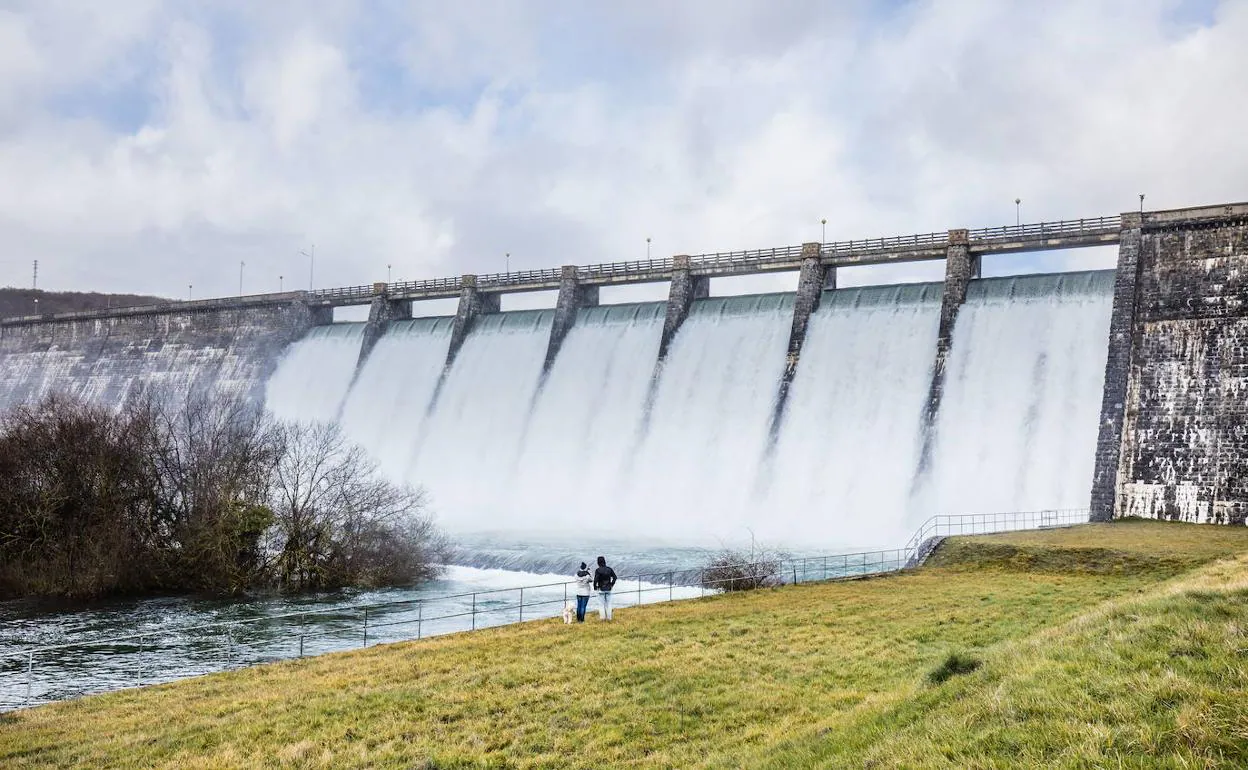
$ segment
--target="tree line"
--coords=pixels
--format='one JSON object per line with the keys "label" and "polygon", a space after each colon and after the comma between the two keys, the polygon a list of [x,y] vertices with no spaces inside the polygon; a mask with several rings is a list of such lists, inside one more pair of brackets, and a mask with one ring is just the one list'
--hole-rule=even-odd
{"label": "tree line", "polygon": [[114,594],[189,593],[238,594],[256,590],[299,592],[413,583],[436,576],[446,559],[448,545],[435,526],[423,490],[386,481],[362,448],[347,441],[334,423],[282,423],[246,402],[203,393],[177,399],[144,391],[117,411],[58,394],[0,417],[0,598],[36,596],[88,599]]}

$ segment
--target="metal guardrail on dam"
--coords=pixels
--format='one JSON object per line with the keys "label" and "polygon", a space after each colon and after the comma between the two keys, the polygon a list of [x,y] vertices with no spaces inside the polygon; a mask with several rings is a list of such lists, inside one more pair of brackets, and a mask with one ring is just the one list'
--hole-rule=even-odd
{"label": "metal guardrail on dam", "polygon": [[[1035,223],[967,230],[970,253],[981,254],[1083,247],[1117,242],[1120,231],[1120,216]],[[820,245],[821,261],[831,267],[942,259],[949,244],[949,232],[828,242]],[[797,270],[804,250],[802,244],[762,249],[689,255],[687,264],[691,274],[711,277]],[[645,260],[584,265],[575,267],[577,283],[585,285],[618,285],[669,280],[676,265],[675,256]],[[516,292],[558,289],[564,274],[561,268],[476,275],[475,286],[478,290]],[[387,297],[393,300],[446,298],[457,296],[463,285],[461,277],[395,282],[387,285]],[[373,284],[308,292],[310,302],[328,304],[364,304],[376,296]]]}
{"label": "metal guardrail on dam", "polygon": [[[1034,223],[956,231],[828,242],[820,245],[820,261],[829,267],[867,265],[944,259],[952,232],[966,233],[968,252],[975,255],[1076,248],[1116,243],[1121,235],[1121,219],[1118,215],[1095,218]],[[383,286],[386,298],[397,301],[457,298],[466,284],[463,276],[439,278],[278,293],[181,301],[106,310],[48,314],[0,319],[0,325],[9,325],[279,305],[301,300],[319,308],[369,304]],[[626,285],[670,280],[679,260],[694,276],[721,277],[798,270],[802,261],[802,244],[770,248],[575,266],[576,283],[589,286]],[[565,275],[562,267],[475,275],[471,280],[477,290],[489,293],[512,293],[558,289]]]}
{"label": "metal guardrail on dam", "polygon": [[[575,582],[567,581],[355,606],[341,606],[240,620],[152,630],[147,632],[32,647],[0,654],[0,711],[113,690],[129,688],[257,664],[439,635],[558,616],[575,591]],[[620,577],[612,594],[615,607],[634,607],[703,596],[730,582],[757,581],[757,585],[779,585],[851,579],[895,572],[920,565],[942,537],[1063,527],[1087,522],[1088,509],[1072,509],[985,514],[939,515],[927,519],[903,548],[785,559],[738,566],[726,577],[700,566]],[[64,672],[72,672],[80,682],[67,682]]]}

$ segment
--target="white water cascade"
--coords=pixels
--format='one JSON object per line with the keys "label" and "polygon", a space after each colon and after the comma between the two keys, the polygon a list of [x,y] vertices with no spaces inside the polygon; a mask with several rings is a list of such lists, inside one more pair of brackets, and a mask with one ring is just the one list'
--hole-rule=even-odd
{"label": "white water cascade", "polygon": [[302,339],[294,343],[286,352],[266,385],[265,396],[266,407],[278,418],[287,420],[323,421],[336,419],[352,382],[363,336],[364,323],[343,323],[315,327]]}
{"label": "white water cascade", "polygon": [[710,299],[697,302],[674,340],[659,380],[647,432],[640,439],[633,456],[619,467],[605,522],[656,536],[694,542],[749,539],[745,526],[754,525],[760,537],[765,537],[768,516],[754,501],[757,472],[766,449],[769,424],[779,380],[783,371],[792,313],[793,295],[774,294]]}
{"label": "white water cascade", "polygon": [[565,340],[518,445],[516,466],[505,491],[519,519],[542,531],[574,532],[582,528],[609,530],[604,524],[623,512],[613,503],[621,493],[620,475],[635,444],[661,336],[665,306],[664,302],[587,308],[580,311],[576,324]]}
{"label": "white water cascade", "polygon": [[368,448],[386,475],[398,479],[406,478],[424,428],[428,407],[443,369],[453,324],[452,318],[418,318],[393,322],[373,349],[360,372],[342,409],[341,424],[348,437]]}
{"label": "white water cascade", "polygon": [[351,385],[360,336],[355,330],[315,332],[290,350],[268,386],[269,404],[283,417],[340,420],[348,434],[369,449],[389,476],[426,486],[442,526],[454,533],[523,533],[527,541],[586,536],[656,539],[693,545],[758,539],[802,549],[895,544],[929,513],[1012,510],[1085,505],[1090,485],[1112,289],[1112,272],[976,280],[956,325],[930,470],[915,483],[940,303],[940,284],[854,288],[827,292],[810,325],[779,438],[772,446],[768,432],[791,324],[792,294],[700,299],[675,338],[658,379],[652,382],[665,305],[650,303],[583,309],[539,391],[553,311],[508,312],[480,317],[433,399],[445,362],[451,318],[394,322]]}
{"label": "white water cascade", "polygon": [[910,488],[921,445],[921,416],[929,391],[941,301],[941,283],[851,288],[825,294],[819,310],[812,316],[775,457],[770,465],[766,503],[771,528],[782,541],[800,543],[807,539],[887,547],[906,540],[916,524],[908,514]]}
{"label": "white water cascade", "polygon": [[939,417],[931,479],[920,504],[930,512],[988,512],[1087,507],[1091,486],[1113,290],[1113,271],[986,279],[972,283],[956,324]]}

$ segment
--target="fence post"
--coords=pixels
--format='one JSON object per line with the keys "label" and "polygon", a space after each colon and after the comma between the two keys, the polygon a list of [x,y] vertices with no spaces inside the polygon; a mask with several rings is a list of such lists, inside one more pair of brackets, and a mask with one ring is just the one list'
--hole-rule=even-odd
{"label": "fence post", "polygon": [[417,621],[418,625],[418,639],[422,639],[423,611],[423,599],[418,602],[418,617]]}
{"label": "fence post", "polygon": [[299,637],[299,658],[302,658],[304,655],[304,635],[301,633]]}
{"label": "fence post", "polygon": [[472,595],[472,609],[471,613],[472,625],[472,630],[475,631],[476,625],[475,621],[476,617],[476,594],[475,591]]}
{"label": "fence post", "polygon": [[225,667],[228,671],[231,663],[232,653],[232,636],[228,627],[226,629],[226,663]]}
{"label": "fence post", "polygon": [[795,585],[799,583],[798,578],[796,566],[796,562],[792,565],[793,575],[793,581]]}
{"label": "fence post", "polygon": [[674,572],[669,572],[669,602],[673,600],[674,596]]}
{"label": "fence post", "polygon": [[640,606],[642,602],[641,596],[642,592],[642,585],[641,576],[639,575],[637,579],[638,584],[637,593],[637,606]]}
{"label": "fence post", "polygon": [[520,599],[519,597],[519,622],[523,622],[524,595],[524,589],[522,586],[519,590]]}
{"label": "fence post", "polygon": [[705,597],[705,569],[701,569],[699,577],[700,597]]}
{"label": "fence post", "polygon": [[28,655],[27,675],[25,701],[24,705],[30,705],[33,671],[33,650]]}
{"label": "fence post", "polygon": [[136,671],[136,686],[142,686],[142,661],[144,637],[140,636],[137,656]]}
{"label": "fence post", "polygon": [[828,575],[827,564],[827,558],[826,555],[823,559],[823,580],[827,580]]}
{"label": "fence post", "polygon": [[368,630],[368,610],[366,606],[363,610],[363,634],[362,647],[367,648]]}

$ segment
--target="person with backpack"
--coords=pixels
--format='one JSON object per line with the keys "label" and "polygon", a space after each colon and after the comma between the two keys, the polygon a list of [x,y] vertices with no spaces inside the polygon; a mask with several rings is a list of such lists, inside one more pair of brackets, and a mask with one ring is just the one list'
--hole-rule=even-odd
{"label": "person with backpack", "polygon": [[601,604],[600,619],[606,621],[612,620],[611,592],[617,579],[616,572],[606,564],[605,557],[598,555],[596,568],[593,578],[593,588],[598,591]]}
{"label": "person with backpack", "polygon": [[586,562],[581,562],[580,567],[576,573],[576,622],[584,622],[593,582],[593,574],[588,570]]}

